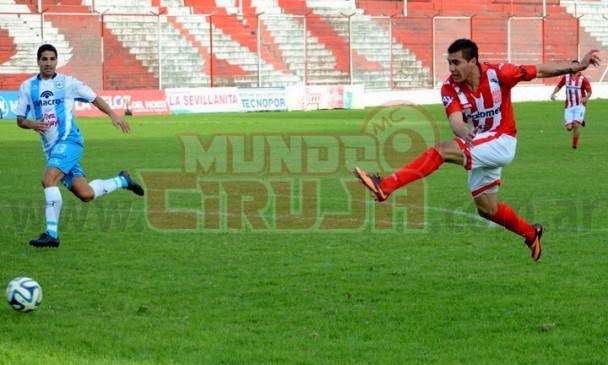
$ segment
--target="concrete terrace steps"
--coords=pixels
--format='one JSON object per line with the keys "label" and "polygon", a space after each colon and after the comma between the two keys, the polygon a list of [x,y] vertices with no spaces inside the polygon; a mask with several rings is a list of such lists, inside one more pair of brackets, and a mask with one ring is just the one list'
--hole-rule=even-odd
{"label": "concrete terrace steps", "polygon": [[[6,34],[9,38],[4,41],[4,44],[13,44],[10,51],[11,55],[2,65],[0,69],[0,73],[5,74],[16,73],[16,71],[26,73],[36,73],[40,70],[35,62],[37,48],[44,42],[53,44],[61,56],[58,61],[58,67],[62,67],[69,62],[72,56],[72,49],[62,33],[61,35],[48,21],[41,23],[39,14],[6,14],[0,13],[0,28],[4,29]],[[44,26],[44,32],[41,30]]]}
{"label": "concrete terrace steps", "polygon": [[604,47],[608,46],[608,2],[601,3],[597,1],[571,0],[561,1],[560,2],[569,13],[576,17],[579,17],[581,27],[594,36]]}
{"label": "concrete terrace steps", "polygon": [[[262,21],[260,22],[256,13],[257,9],[251,6],[251,2],[243,1],[242,6],[243,15],[237,16],[231,14],[237,9],[217,6],[210,20],[215,28],[219,30],[239,44],[247,49],[249,53],[258,53],[258,36],[261,37],[261,44],[260,53],[263,63],[272,65],[274,69],[286,75],[290,75],[291,73],[282,58],[281,50],[276,47],[271,35],[266,28]],[[198,14],[203,13],[209,9],[200,7],[196,6],[192,6],[193,11]],[[196,2],[190,2],[186,1],[187,4]],[[259,30],[260,34],[256,34]],[[258,24],[260,29],[258,30]]]}

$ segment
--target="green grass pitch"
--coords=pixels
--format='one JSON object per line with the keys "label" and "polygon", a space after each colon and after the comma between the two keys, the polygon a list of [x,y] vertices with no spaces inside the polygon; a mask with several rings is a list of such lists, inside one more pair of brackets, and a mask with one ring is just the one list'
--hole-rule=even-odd
{"label": "green grass pitch", "polygon": [[608,133],[608,100],[591,100],[577,151],[570,148],[571,134],[564,130],[562,102],[516,103],[519,133],[517,158],[503,171],[500,199],[514,207],[526,220],[544,223],[543,258],[534,264],[522,238],[479,219],[466,187],[466,173],[462,167],[447,164],[425,180],[405,189],[384,205],[375,204],[349,171],[357,164],[384,174],[403,164],[434,141],[452,137],[441,106],[287,113],[219,114],[129,118],[133,132],[125,136],[111,126],[109,119],[79,119],[87,147],[82,163],[89,178],[110,178],[126,168],[148,188],[144,199],[122,190],[85,205],[62,188],[63,200],[59,249],[32,249],[26,242],[43,231],[42,154],[36,134],[17,128],[15,121],[1,120],[0,203],[0,283],[6,284],[16,276],[32,276],[42,285],[44,296],[40,309],[28,314],[15,313],[8,305],[0,306],[0,364],[122,365],[179,364],[605,364],[608,358],[608,281],[606,277],[608,210],[605,174]]}

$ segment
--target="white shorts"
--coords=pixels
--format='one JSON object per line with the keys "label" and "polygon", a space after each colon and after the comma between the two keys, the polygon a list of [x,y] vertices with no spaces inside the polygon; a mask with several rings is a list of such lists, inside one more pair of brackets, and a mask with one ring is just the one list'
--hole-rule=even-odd
{"label": "white shorts", "polygon": [[468,173],[468,184],[469,190],[474,198],[486,192],[490,193],[497,192],[501,181],[501,175],[502,167],[507,165],[514,159],[516,150],[517,140],[515,137],[505,134],[498,134],[494,132],[477,133],[473,141],[473,146],[469,147],[461,138],[456,137],[455,139],[462,151],[464,156],[464,166]]}
{"label": "white shorts", "polygon": [[564,116],[564,121],[565,125],[569,125],[575,122],[583,123],[585,114],[586,108],[586,107],[582,105],[577,105],[565,109]]}

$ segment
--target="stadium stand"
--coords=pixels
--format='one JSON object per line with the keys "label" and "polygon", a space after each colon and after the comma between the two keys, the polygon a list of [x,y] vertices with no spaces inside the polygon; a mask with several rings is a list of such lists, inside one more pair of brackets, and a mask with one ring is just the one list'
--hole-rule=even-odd
{"label": "stadium stand", "polygon": [[[528,63],[575,58],[579,48],[601,48],[608,45],[608,30],[605,1],[591,0],[546,1],[524,0],[487,0],[474,3],[462,0],[447,2],[439,0],[408,0],[406,10],[402,0],[121,0],[0,0],[0,90],[14,90],[24,78],[38,71],[32,60],[36,47],[43,42],[56,44],[60,53],[61,70],[74,74],[95,88],[116,89],[137,89],[215,86],[269,86],[303,84],[361,84],[370,89],[404,89],[437,86],[445,76],[444,54],[448,44],[456,37],[472,37],[480,44],[482,61],[495,62],[505,60]],[[591,80],[600,80],[603,69],[587,71]]]}

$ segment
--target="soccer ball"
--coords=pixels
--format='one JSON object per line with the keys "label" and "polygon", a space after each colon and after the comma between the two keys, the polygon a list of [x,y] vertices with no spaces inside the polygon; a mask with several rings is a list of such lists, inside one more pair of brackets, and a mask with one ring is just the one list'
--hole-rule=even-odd
{"label": "soccer ball", "polygon": [[9,283],[6,291],[8,304],[15,310],[21,312],[28,312],[32,311],[38,307],[42,299],[42,290],[40,285],[34,280],[28,277],[19,277],[14,279]]}

